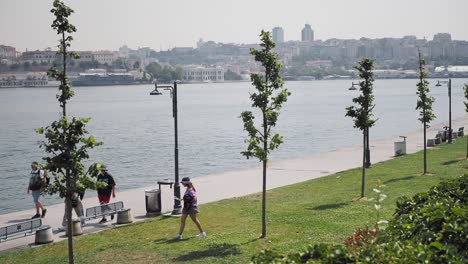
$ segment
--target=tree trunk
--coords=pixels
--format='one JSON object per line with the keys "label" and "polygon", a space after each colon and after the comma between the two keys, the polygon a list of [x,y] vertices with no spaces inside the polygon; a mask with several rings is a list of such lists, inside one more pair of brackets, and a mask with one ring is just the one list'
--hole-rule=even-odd
{"label": "tree trunk", "polygon": [[361,194],[361,198],[365,196],[365,173],[366,155],[366,140],[365,131],[363,131],[363,156],[362,173],[362,179]]}
{"label": "tree trunk", "polygon": [[71,194],[71,174],[69,169],[67,169],[66,174],[66,199],[67,221],[67,226],[68,246],[69,264],[74,264],[73,240],[72,227],[72,215]]}
{"label": "tree trunk", "polygon": [[369,127],[367,127],[366,130],[366,168],[370,168],[371,167],[370,156],[370,145],[369,141],[370,141],[369,131]]}
{"label": "tree trunk", "polygon": [[[263,159],[263,173],[262,194],[262,233],[260,238],[265,238],[266,236],[266,186],[267,166],[267,161],[268,157],[266,156],[264,161]],[[264,152],[267,153],[267,139],[268,141],[267,132],[267,126],[266,117],[264,113],[264,123],[263,121],[264,127]]]}
{"label": "tree trunk", "polygon": [[267,160],[263,161],[263,177],[262,196],[262,233],[260,238],[265,238],[266,236],[266,172]]}
{"label": "tree trunk", "polygon": [[[65,32],[63,32],[62,35],[62,45],[64,54],[63,55],[63,74],[61,78],[62,78],[61,84],[63,85],[67,84],[65,83],[66,73],[66,69],[67,71],[66,64],[66,53],[65,36]],[[63,117],[66,117],[66,100],[62,101],[61,102],[61,103],[63,107]],[[63,90],[62,93],[63,95]]]}
{"label": "tree trunk", "polygon": [[424,133],[423,131],[424,138],[423,136],[424,144],[424,174],[423,172],[424,176],[427,172],[427,155],[426,151],[427,153],[426,138],[426,122],[424,122]]}

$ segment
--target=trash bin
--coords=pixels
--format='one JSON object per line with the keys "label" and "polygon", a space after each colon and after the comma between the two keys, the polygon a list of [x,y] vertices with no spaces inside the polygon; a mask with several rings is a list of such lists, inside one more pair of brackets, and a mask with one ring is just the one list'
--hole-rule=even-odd
{"label": "trash bin", "polygon": [[148,189],[150,190],[145,190],[145,194],[146,214],[148,216],[156,216],[161,214],[161,190],[155,189]]}
{"label": "trash bin", "polygon": [[402,141],[394,142],[394,148],[395,156],[406,155],[406,137],[404,136],[400,136],[398,137],[405,139]]}

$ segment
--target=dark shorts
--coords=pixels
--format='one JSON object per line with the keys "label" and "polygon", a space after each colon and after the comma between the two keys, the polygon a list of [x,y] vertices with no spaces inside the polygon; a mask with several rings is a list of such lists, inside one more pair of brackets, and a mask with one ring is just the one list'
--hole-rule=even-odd
{"label": "dark shorts", "polygon": [[101,204],[107,203],[111,202],[110,201],[111,196],[109,195],[110,196],[102,195],[98,195],[98,199]]}
{"label": "dark shorts", "polygon": [[195,206],[194,208],[193,206],[189,208],[183,208],[182,213],[185,214],[191,215],[199,213],[199,211],[198,207]]}

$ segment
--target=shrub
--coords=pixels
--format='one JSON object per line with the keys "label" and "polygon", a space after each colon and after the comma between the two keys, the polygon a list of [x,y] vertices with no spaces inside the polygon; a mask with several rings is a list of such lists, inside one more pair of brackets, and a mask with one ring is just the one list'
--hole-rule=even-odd
{"label": "shrub", "polygon": [[352,262],[371,263],[468,263],[468,251],[466,247],[468,243],[468,173],[458,178],[447,182],[442,182],[425,193],[420,193],[410,198],[402,197],[397,202],[397,207],[394,218],[390,221],[387,229],[378,231],[367,229],[358,229],[355,234],[345,241],[346,246],[321,244],[310,246],[303,252],[282,255],[270,250],[263,251],[258,255],[252,258],[252,263],[348,263]]}

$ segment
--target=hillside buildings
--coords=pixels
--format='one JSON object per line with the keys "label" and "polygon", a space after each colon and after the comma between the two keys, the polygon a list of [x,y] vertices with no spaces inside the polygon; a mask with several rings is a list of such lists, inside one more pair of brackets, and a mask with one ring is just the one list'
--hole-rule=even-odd
{"label": "hillside buildings", "polygon": [[[468,72],[463,68],[454,68],[449,65],[468,65],[468,41],[460,40],[453,40],[449,33],[437,33],[431,41],[425,38],[420,39],[415,36],[404,36],[400,38],[379,38],[341,39],[333,38],[325,40],[315,39],[315,33],[311,25],[307,24],[301,30],[297,30],[295,35],[301,35],[300,40],[286,40],[284,36],[285,32],[283,28],[279,26],[272,28],[273,39],[276,44],[275,51],[284,66],[282,73],[286,76],[314,76],[318,79],[330,74],[349,75],[357,61],[365,57],[375,59],[376,76],[383,78],[399,77],[405,78],[414,76],[412,70],[417,69],[418,47],[428,63],[428,68],[432,74],[442,74],[441,70],[433,71],[437,68],[454,76],[468,76]],[[144,77],[143,71],[147,65],[156,61],[162,68],[167,67],[173,69],[180,68],[180,73],[185,81],[202,82],[217,82],[224,81],[224,73],[239,75],[247,79],[250,73],[263,71],[261,65],[256,62],[250,52],[251,48],[260,49],[258,44],[219,43],[200,39],[195,47],[177,47],[167,50],[156,51],[148,47],[140,47],[132,49],[125,45],[117,51],[78,51],[80,59],[73,60],[71,64],[81,72],[91,68],[105,68],[111,71],[137,72]],[[37,65],[47,66],[59,62],[56,52],[49,49],[18,53],[14,47],[0,45],[0,72],[27,71],[33,66],[38,69]]]}

